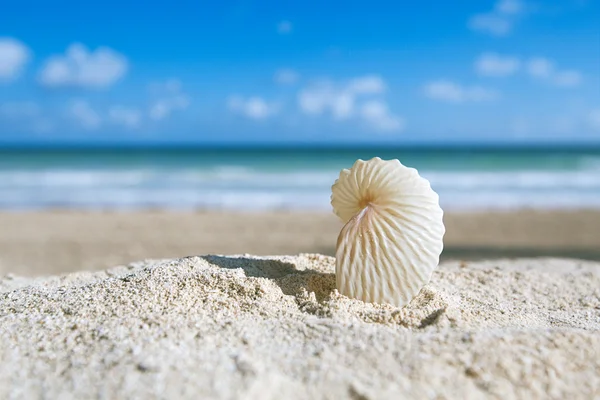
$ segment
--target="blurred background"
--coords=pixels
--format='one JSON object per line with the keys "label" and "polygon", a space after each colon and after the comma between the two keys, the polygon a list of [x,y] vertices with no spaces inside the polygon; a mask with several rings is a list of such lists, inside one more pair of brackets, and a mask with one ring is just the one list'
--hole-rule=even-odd
{"label": "blurred background", "polygon": [[104,268],[147,258],[179,257],[196,254],[294,254],[300,252],[333,253],[340,222],[333,216],[329,202],[330,188],[342,168],[349,168],[357,158],[397,158],[429,179],[445,210],[447,231],[443,260],[547,256],[600,259],[600,3],[589,0],[517,0],[442,2],[282,2],[262,1],[100,2],[3,0],[0,11],[0,272],[30,275]]}

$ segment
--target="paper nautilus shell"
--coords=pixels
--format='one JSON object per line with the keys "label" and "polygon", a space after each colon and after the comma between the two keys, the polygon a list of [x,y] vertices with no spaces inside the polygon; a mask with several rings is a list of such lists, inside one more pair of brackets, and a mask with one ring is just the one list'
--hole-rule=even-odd
{"label": "paper nautilus shell", "polygon": [[439,205],[439,197],[432,189],[429,182],[418,174],[416,169],[404,166],[397,160],[386,161],[377,157],[367,161],[359,160],[349,169],[343,169],[332,187],[331,203],[335,213],[345,224],[338,237],[336,252],[336,278],[338,291],[345,296],[373,303],[387,303],[400,307],[406,305],[430,279],[442,253],[445,230],[443,222],[443,212]]}

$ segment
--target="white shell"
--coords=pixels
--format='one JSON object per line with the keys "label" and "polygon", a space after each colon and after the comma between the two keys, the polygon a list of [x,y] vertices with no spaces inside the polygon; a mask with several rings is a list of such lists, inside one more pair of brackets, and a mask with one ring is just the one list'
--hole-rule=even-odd
{"label": "white shell", "polygon": [[433,271],[437,267],[443,247],[443,237],[445,233],[442,210],[439,205],[439,198],[426,179],[422,178],[415,169],[404,166],[397,160],[385,161],[377,157],[367,161],[357,160],[351,169],[344,169],[332,187],[331,203],[335,213],[345,224],[338,237],[336,252],[336,278],[338,291],[345,296],[375,303],[388,303],[400,307],[406,305],[430,279]]}

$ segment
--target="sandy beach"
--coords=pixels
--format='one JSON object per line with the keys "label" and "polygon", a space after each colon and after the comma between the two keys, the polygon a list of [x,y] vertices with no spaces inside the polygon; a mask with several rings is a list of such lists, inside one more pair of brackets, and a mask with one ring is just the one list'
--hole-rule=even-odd
{"label": "sandy beach", "polygon": [[[152,211],[122,212],[41,211],[37,212],[0,212],[0,274],[11,273],[28,276],[62,273],[84,270],[99,270],[146,259],[173,258],[203,254],[236,254],[275,255],[307,253],[334,254],[335,243],[341,224],[332,213],[298,212],[239,213],[229,212],[172,212]],[[538,256],[600,260],[600,211],[533,211],[466,213],[447,213],[445,217],[447,232],[442,260],[482,260],[503,257],[517,258]]]}
{"label": "sandy beach", "polygon": [[69,398],[346,399],[450,398],[463,399],[493,398],[514,399],[591,399],[600,396],[600,264],[593,262],[553,259],[502,260],[470,263],[449,262],[442,264],[427,287],[404,309],[346,299],[335,291],[334,258],[316,255],[271,258],[205,256],[142,263],[94,273],[84,272],[58,277],[32,279],[13,277],[0,280],[0,398]]}
{"label": "sandy beach", "polygon": [[[446,214],[447,235],[444,258],[427,287],[404,309],[352,300],[336,293],[333,248],[340,224],[332,215],[313,213],[174,213],[149,211],[132,213],[100,212],[48,212],[0,213],[0,398],[14,398],[351,399],[445,398],[468,399],[491,398],[589,399],[600,397],[600,262],[600,221],[600,213],[591,211]],[[260,257],[266,254],[290,254],[286,256]]]}

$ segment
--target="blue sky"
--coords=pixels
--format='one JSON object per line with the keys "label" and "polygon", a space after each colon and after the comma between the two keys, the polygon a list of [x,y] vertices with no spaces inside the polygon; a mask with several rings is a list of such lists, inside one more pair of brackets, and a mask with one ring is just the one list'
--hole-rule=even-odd
{"label": "blue sky", "polygon": [[210,2],[194,1],[168,2],[105,1],[101,2],[5,0],[0,7],[0,141],[43,142],[77,141],[88,142],[138,141],[249,142],[253,141],[348,142],[555,141],[600,140],[600,2],[589,0],[485,0],[402,2],[383,1],[305,2],[238,1]]}

